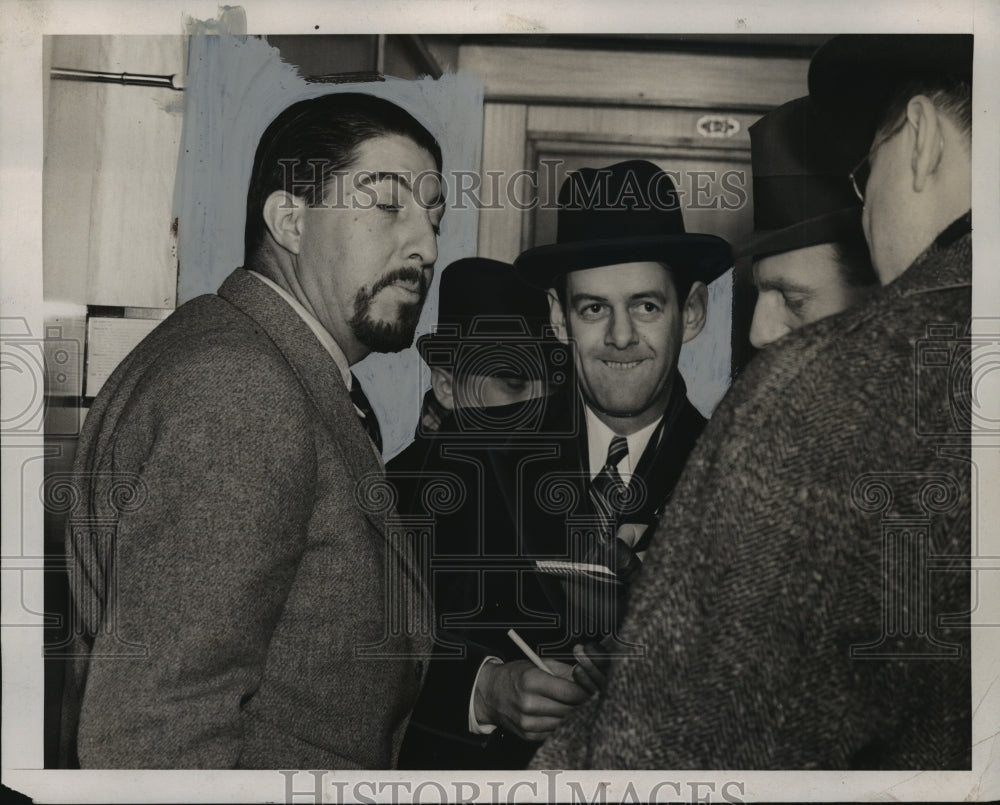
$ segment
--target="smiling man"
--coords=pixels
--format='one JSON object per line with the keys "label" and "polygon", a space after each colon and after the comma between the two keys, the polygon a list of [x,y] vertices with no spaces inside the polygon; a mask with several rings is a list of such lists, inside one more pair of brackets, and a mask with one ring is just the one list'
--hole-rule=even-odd
{"label": "smiling man", "polygon": [[[66,763],[92,768],[386,768],[393,765],[424,673],[417,657],[429,650],[427,591],[404,546],[391,547],[383,520],[362,508],[355,491],[365,478],[382,473],[378,425],[349,367],[373,351],[398,351],[411,343],[437,255],[441,154],[435,139],[409,114],[388,101],[357,94],[334,94],[293,104],[273,121],[260,139],[248,189],[245,261],[217,292],[184,304],[131,353],[105,385],[86,419],[74,471],[88,514],[68,526],[71,591],[81,629],[65,712]],[[389,600],[408,602],[393,614],[403,620],[389,623]],[[112,535],[106,542],[92,526],[98,519]],[[385,574],[389,562],[404,572]]]}
{"label": "smiling man", "polygon": [[[505,443],[488,454],[478,521],[461,535],[480,572],[452,621],[467,656],[463,663],[435,663],[439,716],[450,723],[450,742],[446,752],[439,735],[424,740],[423,767],[521,768],[551,731],[602,684],[602,666],[608,654],[631,651],[616,638],[624,593],[639,568],[652,524],[665,504],[706,421],[690,402],[676,364],[682,344],[698,335],[706,322],[707,286],[732,264],[730,245],[715,236],[686,233],[678,197],[670,177],[648,161],[628,161],[600,169],[585,168],[570,175],[559,194],[557,243],[525,251],[514,263],[523,281],[549,293],[549,318],[558,339],[573,349],[575,378],[548,397],[532,427],[512,427]],[[541,656],[551,674],[530,662],[506,632],[512,627]],[[510,423],[523,422],[530,402],[504,411]]]}
{"label": "smiling man", "polygon": [[616,435],[627,437],[662,419],[675,384],[684,384],[675,368],[681,345],[701,332],[706,317],[707,289],[704,283],[673,281],[669,267],[655,261],[637,261],[569,272],[561,289],[552,300],[552,320],[562,340],[573,340],[576,348],[579,387],[589,413]]}

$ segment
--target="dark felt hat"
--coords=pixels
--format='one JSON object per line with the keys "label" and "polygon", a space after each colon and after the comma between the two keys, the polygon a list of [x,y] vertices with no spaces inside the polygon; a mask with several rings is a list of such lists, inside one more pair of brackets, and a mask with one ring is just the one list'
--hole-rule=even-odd
{"label": "dark felt hat", "polygon": [[731,249],[727,241],[712,235],[685,232],[680,200],[670,175],[648,161],[631,160],[600,169],[584,168],[569,175],[558,192],[557,243],[528,249],[515,260],[516,273],[525,281],[540,288],[551,287],[556,277],[570,271],[631,262],[662,261],[676,271],[688,272],[692,279],[711,282],[732,266]]}
{"label": "dark felt hat", "polygon": [[785,104],[764,116],[750,127],[754,214],[754,232],[737,250],[738,256],[761,256],[856,237],[861,231],[861,204],[849,179],[850,170],[867,152],[869,141],[855,129],[841,127],[836,120],[816,109],[807,96]]}
{"label": "dark felt hat", "polygon": [[440,275],[438,322],[433,332],[417,339],[418,351],[428,366],[446,368],[459,373],[523,379],[545,379],[556,383],[564,378],[569,357],[567,348],[551,335],[549,328],[549,308],[545,293],[522,282],[516,275],[512,265],[487,258],[471,257],[452,262]]}
{"label": "dark felt hat", "polygon": [[897,89],[912,81],[946,83],[965,82],[971,84],[972,72],[973,36],[969,34],[850,34],[835,37],[821,47],[811,59],[808,77],[809,95],[818,106],[858,127],[871,143],[881,114]]}

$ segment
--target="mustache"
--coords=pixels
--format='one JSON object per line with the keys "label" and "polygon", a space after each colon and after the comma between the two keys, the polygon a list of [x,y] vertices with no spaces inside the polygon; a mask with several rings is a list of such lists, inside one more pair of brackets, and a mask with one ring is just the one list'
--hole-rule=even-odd
{"label": "mustache", "polygon": [[423,271],[412,267],[404,267],[391,271],[383,276],[373,284],[370,296],[373,297],[383,289],[399,281],[410,281],[418,283],[419,292],[422,300],[425,297],[429,288],[429,281]]}

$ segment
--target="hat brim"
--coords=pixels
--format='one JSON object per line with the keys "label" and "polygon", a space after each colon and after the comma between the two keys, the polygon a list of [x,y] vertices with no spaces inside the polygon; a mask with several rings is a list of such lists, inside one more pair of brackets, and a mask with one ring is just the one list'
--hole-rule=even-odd
{"label": "hat brim", "polygon": [[557,277],[572,271],[634,262],[653,261],[667,263],[673,271],[683,272],[694,280],[709,283],[716,279],[732,266],[732,250],[728,242],[716,236],[703,234],[679,234],[630,237],[551,244],[526,250],[514,262],[515,270],[520,279],[530,285],[544,290],[552,287]]}
{"label": "hat brim", "polygon": [[835,242],[860,233],[861,227],[861,205],[855,205],[843,209],[828,213],[776,230],[756,230],[742,243],[735,249],[735,257],[739,259],[748,257],[757,258],[772,254],[794,250],[820,244]]}

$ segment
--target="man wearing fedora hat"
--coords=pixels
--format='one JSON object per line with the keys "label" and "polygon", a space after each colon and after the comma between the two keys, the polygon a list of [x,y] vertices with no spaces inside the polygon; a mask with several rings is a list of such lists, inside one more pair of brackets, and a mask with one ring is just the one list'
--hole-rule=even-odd
{"label": "man wearing fedora hat", "polygon": [[970,430],[969,333],[971,302],[971,36],[858,36],[835,37],[812,58],[809,96],[844,126],[862,131],[871,145],[849,178],[864,201],[862,223],[881,287],[867,303],[799,330],[754,358],[715,413],[664,516],[646,567],[632,590],[622,636],[645,647],[645,657],[616,665],[603,696],[574,711],[532,761],[540,768],[969,769],[972,741],[970,670]]}
{"label": "man wearing fedora hat", "polygon": [[[468,257],[454,262],[443,271],[441,277],[438,320],[433,332],[421,336],[417,342],[418,351],[430,371],[430,387],[425,396],[413,447],[420,447],[425,437],[440,429],[442,422],[465,409],[506,406],[548,394],[552,370],[543,352],[556,344],[542,332],[548,323],[548,310],[544,295],[519,280],[510,264],[486,258]],[[458,417],[468,421],[469,416],[458,413]]]}
{"label": "man wearing fedora hat", "polygon": [[[564,379],[548,397],[495,408],[457,408],[435,442],[447,445],[445,460],[434,464],[439,481],[475,468],[475,484],[454,515],[422,508],[431,496],[406,492],[414,513],[434,518],[434,559],[472,557],[470,566],[456,580],[454,566],[433,583],[438,613],[450,613],[400,760],[415,768],[521,768],[560,720],[590,697],[601,680],[605,654],[632,649],[616,640],[624,591],[635,576],[648,542],[648,527],[661,511],[706,420],[690,403],[676,364],[680,346],[700,332],[706,319],[707,284],[732,265],[730,246],[718,237],[685,233],[678,197],[669,176],[649,162],[635,161],[573,173],[560,190],[557,243],[524,252],[514,263],[519,276],[547,305],[545,315],[557,334],[556,348],[544,350],[550,380]],[[433,368],[456,360],[455,339],[438,339],[439,332],[421,342],[422,353]],[[530,662],[507,634],[512,627],[540,656],[546,671]],[[494,311],[498,301],[480,298],[475,308]],[[495,425],[489,435],[474,427],[487,421]],[[469,365],[492,365],[496,355]],[[418,484],[432,483],[432,474],[423,473]],[[442,279],[443,306],[448,268]],[[393,461],[390,476],[402,467]]]}
{"label": "man wearing fedora hat", "polygon": [[760,349],[793,330],[864,301],[878,285],[861,225],[861,202],[843,177],[868,146],[860,136],[846,137],[814,107],[807,96],[783,105],[750,126],[755,231],[737,253],[754,259],[753,276],[758,293],[750,333],[751,344]]}
{"label": "man wearing fedora hat", "polygon": [[[430,372],[430,382],[413,443],[387,464],[387,478],[396,489],[398,510],[404,521],[433,522],[429,582],[434,598],[438,646],[400,751],[400,768],[475,768],[481,765],[483,736],[471,733],[460,701],[453,709],[446,706],[457,688],[472,686],[464,680],[464,667],[448,649],[459,641],[472,642],[475,635],[452,628],[449,621],[475,605],[473,591],[489,546],[477,541],[486,534],[479,521],[481,506],[478,477],[486,469],[486,450],[501,445],[513,430],[534,430],[550,401],[547,396],[570,377],[568,350],[548,332],[549,314],[545,293],[520,281],[509,263],[471,256],[449,264],[440,277],[438,321],[433,331],[418,338],[417,347]],[[451,490],[464,501],[461,506],[441,505],[444,490]],[[435,570],[435,562],[448,562],[446,571]],[[464,706],[467,710],[469,693],[466,689]]]}
{"label": "man wearing fedora hat", "polygon": [[[559,194],[557,243],[526,250],[514,263],[522,280],[549,293],[550,320],[560,341],[572,347],[575,382],[564,384],[549,401],[536,427],[514,430],[502,448],[490,451],[491,479],[484,534],[493,551],[506,557],[511,569],[498,579],[484,577],[475,599],[483,613],[477,628],[466,632],[481,650],[470,650],[466,665],[473,692],[468,731],[483,735],[478,767],[522,767],[542,740],[601,684],[604,655],[633,650],[616,637],[626,588],[638,571],[651,534],[648,528],[662,509],[706,420],[687,400],[685,384],[676,367],[680,347],[700,333],[706,318],[707,284],[732,266],[730,245],[716,236],[686,233],[678,197],[669,175],[649,162],[636,160],[570,174]],[[553,674],[528,661],[506,633],[512,625]]]}
{"label": "man wearing fedora hat", "polygon": [[[513,427],[530,427],[530,423],[506,418],[507,407],[546,397],[567,375],[552,359],[566,365],[566,348],[546,332],[549,308],[543,293],[517,279],[512,264],[486,258],[470,257],[454,261],[441,274],[438,321],[433,330],[417,339],[417,349],[430,371],[430,387],[425,394],[413,442],[387,464],[388,477],[396,489],[399,511],[404,514],[420,513],[440,517],[442,512],[423,512],[421,494],[441,471],[454,472],[455,461],[448,458],[448,446],[470,441],[503,440]],[[544,402],[528,406],[535,418],[543,410]],[[443,525],[436,530],[444,538],[456,530]]]}

